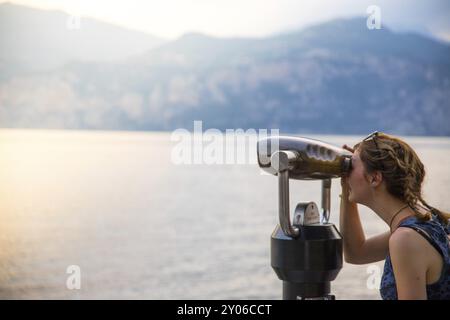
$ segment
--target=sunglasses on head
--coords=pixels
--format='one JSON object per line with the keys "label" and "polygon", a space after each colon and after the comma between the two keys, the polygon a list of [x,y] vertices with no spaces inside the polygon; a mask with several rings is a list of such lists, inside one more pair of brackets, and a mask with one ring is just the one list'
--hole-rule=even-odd
{"label": "sunglasses on head", "polygon": [[374,142],[376,146],[377,150],[380,150],[377,143],[376,139],[380,133],[379,131],[375,131],[373,132],[363,139],[362,142],[367,141],[372,139]]}
{"label": "sunglasses on head", "polygon": [[[381,149],[379,147],[377,142],[377,138],[381,132],[377,131],[374,131],[362,140],[362,142],[369,141],[369,140],[373,140],[376,148],[379,153],[381,153]],[[381,160],[380,163],[380,164],[383,171],[384,171],[384,166]]]}

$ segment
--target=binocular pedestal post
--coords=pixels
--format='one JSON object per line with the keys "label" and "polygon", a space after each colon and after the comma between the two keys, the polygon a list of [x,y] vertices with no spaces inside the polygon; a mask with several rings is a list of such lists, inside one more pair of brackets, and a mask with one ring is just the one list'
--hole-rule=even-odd
{"label": "binocular pedestal post", "polygon": [[314,202],[299,203],[295,211],[293,226],[290,220],[289,197],[289,168],[291,168],[291,159],[295,159],[295,154],[291,154],[281,151],[272,155],[272,164],[278,173],[279,213],[280,223],[273,232],[271,239],[271,264],[279,279],[283,281],[283,299],[318,299],[329,300],[335,298],[330,293],[330,282],[334,280],[342,267],[342,239],[334,224],[329,223],[331,179],[323,179],[322,184],[322,214],[319,214],[317,206]]}

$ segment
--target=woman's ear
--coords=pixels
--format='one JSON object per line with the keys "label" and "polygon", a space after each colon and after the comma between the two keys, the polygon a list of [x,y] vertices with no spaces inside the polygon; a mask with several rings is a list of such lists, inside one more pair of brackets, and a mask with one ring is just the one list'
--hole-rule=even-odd
{"label": "woman's ear", "polygon": [[371,186],[375,187],[379,185],[382,181],[382,176],[381,172],[377,171],[371,176]]}

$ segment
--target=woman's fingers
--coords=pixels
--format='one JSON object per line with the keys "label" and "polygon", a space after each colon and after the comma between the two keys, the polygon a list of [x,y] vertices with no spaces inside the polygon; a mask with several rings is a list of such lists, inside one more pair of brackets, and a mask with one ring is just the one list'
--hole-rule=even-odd
{"label": "woman's fingers", "polygon": [[347,177],[343,176],[342,178],[341,176],[341,185],[342,187],[346,187],[347,185]]}
{"label": "woman's fingers", "polygon": [[[349,188],[348,183],[348,177],[345,175],[341,177],[342,197],[343,196],[346,200],[348,197]],[[351,152],[352,153],[354,153],[354,149],[350,147],[346,144],[344,144],[342,148]]]}
{"label": "woman's fingers", "polygon": [[354,149],[345,144],[343,145],[343,149],[350,151],[350,152],[354,153]]}
{"label": "woman's fingers", "polygon": [[349,193],[349,189],[347,179],[347,177],[341,177],[341,188],[342,190],[340,195],[341,199],[345,201],[345,202],[348,201]]}

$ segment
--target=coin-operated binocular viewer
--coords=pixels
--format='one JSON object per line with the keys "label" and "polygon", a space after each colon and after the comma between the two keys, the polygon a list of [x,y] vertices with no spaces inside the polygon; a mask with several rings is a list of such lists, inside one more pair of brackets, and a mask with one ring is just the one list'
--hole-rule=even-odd
{"label": "coin-operated binocular viewer", "polygon": [[[276,136],[258,140],[257,147],[258,164],[265,171],[278,177],[279,222],[271,236],[271,264],[279,279],[283,281],[283,299],[321,299],[325,300],[334,299],[334,295],[330,294],[330,282],[336,278],[342,266],[342,238],[334,224],[329,223],[330,209],[331,179],[343,176],[349,173],[351,169],[351,153],[345,150],[318,140],[289,136]],[[302,180],[322,180],[322,205],[321,212],[315,202],[306,202],[298,203],[294,211],[293,223],[291,223],[289,201],[289,179]]]}

